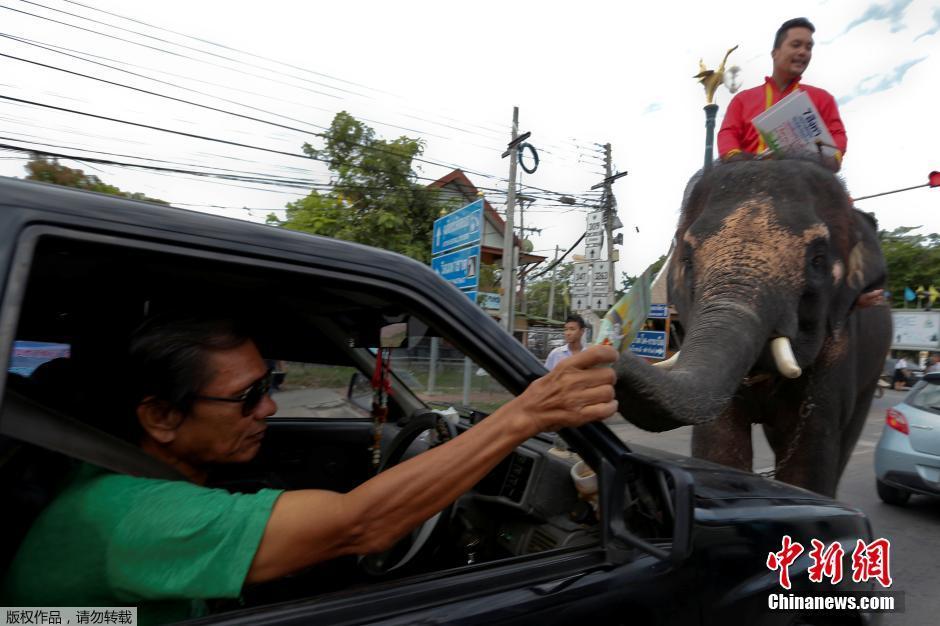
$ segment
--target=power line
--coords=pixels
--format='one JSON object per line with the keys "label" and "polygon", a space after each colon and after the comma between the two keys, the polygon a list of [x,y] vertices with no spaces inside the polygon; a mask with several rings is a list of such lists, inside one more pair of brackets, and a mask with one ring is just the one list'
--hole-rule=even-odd
{"label": "power line", "polygon": [[[212,56],[241,65],[246,65],[267,71],[273,71],[283,76],[335,90],[371,100],[376,99],[370,96],[308,79],[255,64],[245,62],[228,56],[216,54],[209,51],[128,29],[112,24],[47,6],[28,0],[21,0],[22,2],[98,24],[179,47],[196,52]],[[287,63],[221,44],[156,26],[137,20],[68,0],[63,0],[70,3],[104,13],[158,30],[172,33],[185,38],[191,39],[236,52],[246,56],[262,59],[269,62],[338,81],[362,87],[376,92],[394,95],[371,87],[312,70]],[[202,59],[195,59],[178,53],[118,37],[65,22],[0,5],[0,8],[5,8],[40,19],[48,20],[69,27],[87,31],[97,35],[116,39],[162,52],[187,58],[251,76],[259,77],[249,72],[208,62]],[[463,128],[430,120],[426,114],[420,118],[402,113],[408,117],[438,124],[442,126],[464,132],[470,132]],[[497,130],[473,124],[471,124],[489,132],[503,134],[503,129]],[[568,139],[576,147],[580,147],[576,139]],[[411,132],[423,132],[403,127],[397,126]],[[371,122],[395,126],[384,122],[373,121]],[[335,96],[314,91],[320,95]],[[458,121],[442,116],[447,120]],[[287,85],[293,87],[298,85]]]}
{"label": "power line", "polygon": [[[174,42],[89,18],[27,0],[19,0],[22,2],[104,26],[182,48],[242,65],[246,65],[319,86],[364,97],[370,97],[347,89],[296,76],[273,69],[242,61],[182,44]],[[40,19],[49,21],[109,38],[114,39],[153,50],[226,69],[234,69],[229,67],[169,50],[149,45],[58,20],[13,8],[4,5],[0,5],[3,8]],[[335,95],[316,92],[322,95],[339,98]],[[244,74],[262,77],[242,70]]]}

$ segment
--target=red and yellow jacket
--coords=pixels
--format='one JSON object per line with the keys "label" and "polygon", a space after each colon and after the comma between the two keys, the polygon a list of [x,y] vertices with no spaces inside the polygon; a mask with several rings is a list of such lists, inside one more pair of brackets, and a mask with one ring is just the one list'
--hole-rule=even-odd
{"label": "red and yellow jacket", "polygon": [[785,96],[798,89],[807,93],[826,125],[839,151],[835,157],[840,161],[847,148],[847,136],[834,97],[825,90],[794,81],[785,91],[781,92],[772,77],[765,77],[765,84],[737,93],[729,105],[717,138],[719,155],[722,159],[740,152],[746,152],[758,154],[764,151],[766,147],[751,122],[752,119],[778,102]]}

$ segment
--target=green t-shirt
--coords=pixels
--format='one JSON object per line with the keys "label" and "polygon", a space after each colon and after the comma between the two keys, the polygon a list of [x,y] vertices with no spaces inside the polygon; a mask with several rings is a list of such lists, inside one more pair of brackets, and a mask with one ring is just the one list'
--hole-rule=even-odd
{"label": "green t-shirt", "polygon": [[165,623],[193,617],[204,611],[206,599],[238,598],[280,490],[264,489],[255,494],[234,494],[185,482],[132,477],[85,464],[64,491],[40,514],[21,545],[4,582],[1,602],[6,606],[137,606],[139,624]]}

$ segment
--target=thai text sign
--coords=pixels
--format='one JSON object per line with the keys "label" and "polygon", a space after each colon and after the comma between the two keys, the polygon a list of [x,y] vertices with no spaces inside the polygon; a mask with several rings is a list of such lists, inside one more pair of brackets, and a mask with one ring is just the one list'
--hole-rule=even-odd
{"label": "thai text sign", "polygon": [[480,199],[436,220],[433,226],[432,255],[437,255],[464,246],[480,243],[483,230],[483,200]]}
{"label": "thai text sign", "polygon": [[446,280],[460,289],[472,290],[477,288],[479,275],[478,266],[481,246],[477,245],[434,257],[431,264],[432,269]]}
{"label": "thai text sign", "polygon": [[657,359],[664,359],[666,351],[666,331],[661,331],[640,330],[636,338],[629,346],[630,351],[639,356]]}

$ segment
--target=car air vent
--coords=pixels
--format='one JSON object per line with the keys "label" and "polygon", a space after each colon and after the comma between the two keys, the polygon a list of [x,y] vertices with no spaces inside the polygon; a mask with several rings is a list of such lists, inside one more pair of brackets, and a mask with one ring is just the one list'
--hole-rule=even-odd
{"label": "car air vent", "polygon": [[504,482],[500,491],[500,495],[509,499],[515,502],[521,502],[531,473],[534,462],[532,458],[518,454],[513,454]]}
{"label": "car air vent", "polygon": [[533,532],[528,547],[528,551],[531,553],[549,550],[557,547],[557,540],[542,528],[536,527]]}

